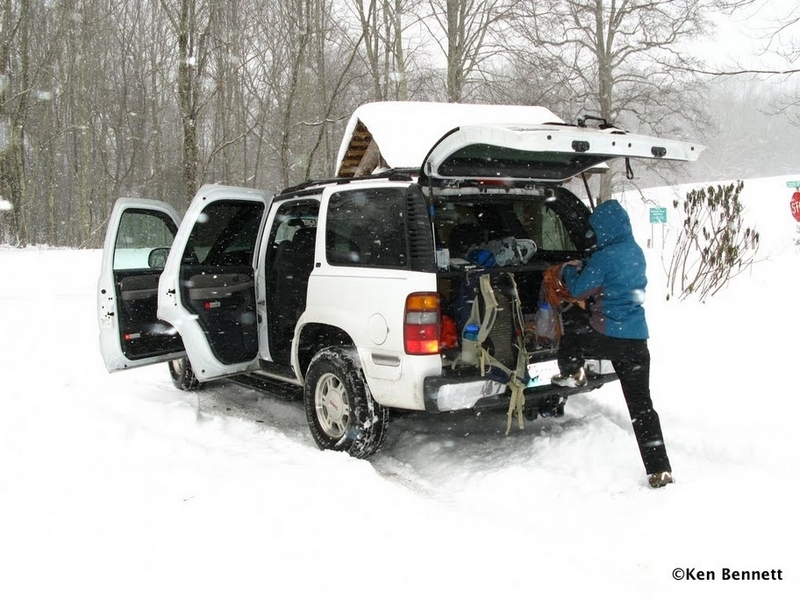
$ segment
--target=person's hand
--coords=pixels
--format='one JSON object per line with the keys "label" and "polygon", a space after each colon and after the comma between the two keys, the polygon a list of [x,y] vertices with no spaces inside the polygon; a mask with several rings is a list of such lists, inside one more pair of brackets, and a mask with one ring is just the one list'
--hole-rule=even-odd
{"label": "person's hand", "polygon": [[566,262],[561,265],[560,271],[559,271],[562,277],[564,272],[565,267],[570,266],[574,267],[578,273],[583,269],[584,263],[581,259],[577,259]]}

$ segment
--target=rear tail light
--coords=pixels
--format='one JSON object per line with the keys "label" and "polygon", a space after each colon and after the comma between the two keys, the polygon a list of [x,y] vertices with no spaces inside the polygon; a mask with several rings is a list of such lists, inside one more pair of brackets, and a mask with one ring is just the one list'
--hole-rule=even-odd
{"label": "rear tail light", "polygon": [[415,293],[408,296],[405,303],[404,322],[404,341],[405,353],[413,355],[423,355],[438,354],[440,349],[440,306],[438,293]]}

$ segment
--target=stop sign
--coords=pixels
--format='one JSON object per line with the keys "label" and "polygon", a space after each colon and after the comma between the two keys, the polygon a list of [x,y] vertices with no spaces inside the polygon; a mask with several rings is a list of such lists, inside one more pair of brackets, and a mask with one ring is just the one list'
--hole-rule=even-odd
{"label": "stop sign", "polygon": [[790,203],[790,206],[792,214],[797,221],[800,222],[800,191],[793,193]]}

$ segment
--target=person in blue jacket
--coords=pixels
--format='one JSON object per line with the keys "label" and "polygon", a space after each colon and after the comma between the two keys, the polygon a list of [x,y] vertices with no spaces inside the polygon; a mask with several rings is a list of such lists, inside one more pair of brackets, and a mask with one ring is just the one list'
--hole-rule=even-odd
{"label": "person in blue jacket", "polygon": [[659,416],[653,406],[649,386],[650,356],[647,343],[648,331],[643,304],[647,279],[644,253],[634,239],[629,215],[616,200],[607,200],[599,205],[588,219],[596,238],[596,249],[586,261],[575,261],[565,264],[562,269],[562,279],[574,299],[587,301],[587,312],[576,308],[564,312],[564,332],[559,346],[558,361],[561,374],[553,377],[552,384],[574,387],[586,384],[586,375],[583,367],[585,358],[605,359],[610,360],[618,376],[629,411],[634,431],[649,482],[652,487],[661,487],[673,482],[672,471],[663,438]]}

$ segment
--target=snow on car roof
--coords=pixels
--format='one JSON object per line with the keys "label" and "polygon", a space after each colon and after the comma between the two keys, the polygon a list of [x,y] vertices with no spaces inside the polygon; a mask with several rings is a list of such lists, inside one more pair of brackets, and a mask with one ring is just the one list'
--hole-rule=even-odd
{"label": "snow on car roof", "polygon": [[[465,104],[426,102],[375,102],[360,106],[352,115],[345,130],[336,163],[336,177],[347,177],[356,174],[360,164],[366,171],[357,174],[366,174],[378,166],[393,168],[419,168],[428,152],[443,135],[456,127],[468,125],[497,124],[520,124],[563,123],[561,119],[547,108],[536,106]],[[372,161],[368,150],[372,151]]]}

